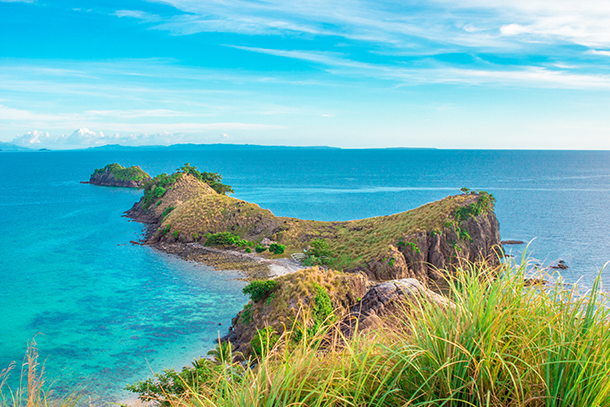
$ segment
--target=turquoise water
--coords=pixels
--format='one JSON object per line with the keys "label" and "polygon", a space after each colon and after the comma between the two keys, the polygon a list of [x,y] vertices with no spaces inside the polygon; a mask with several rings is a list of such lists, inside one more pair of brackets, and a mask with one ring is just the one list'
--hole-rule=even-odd
{"label": "turquoise water", "polygon": [[[218,334],[225,334],[231,319],[246,302],[235,272],[218,272],[164,255],[145,247],[128,244],[141,236],[143,226],[120,216],[141,196],[139,191],[79,184],[95,169],[111,162],[140,166],[149,173],[171,172],[187,161],[203,170],[220,172],[236,192],[235,197],[260,204],[277,215],[322,220],[346,220],[397,213],[458,192],[462,186],[491,191],[498,199],[496,210],[503,238],[531,241],[530,256],[544,266],[563,258],[570,268],[562,273],[568,281],[589,286],[605,262],[610,261],[610,152],[391,150],[268,150],[234,149],[219,151],[170,151],[7,153],[0,154],[0,308],[0,367],[22,359],[27,342],[35,335],[42,355],[47,359],[47,371],[58,390],[83,386],[90,395],[105,402],[125,398],[122,387],[165,367],[180,367],[209,350]],[[609,287],[610,278],[605,271],[601,278]],[[523,247],[513,246],[512,251],[519,256]]]}

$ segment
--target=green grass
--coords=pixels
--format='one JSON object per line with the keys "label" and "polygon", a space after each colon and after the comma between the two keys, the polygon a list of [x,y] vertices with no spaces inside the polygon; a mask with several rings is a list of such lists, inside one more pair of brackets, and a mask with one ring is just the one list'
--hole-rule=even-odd
{"label": "green grass", "polygon": [[405,308],[403,316],[380,328],[345,338],[336,329],[305,338],[297,344],[287,339],[291,333],[286,331],[253,369],[236,364],[199,385],[197,391],[170,403],[176,406],[508,406],[610,406],[610,335],[606,294],[599,289],[599,278],[590,292],[580,293],[576,287],[565,286],[560,282],[550,287],[524,285],[525,267],[493,269],[476,266],[464,266],[450,284],[454,307],[443,307],[423,301]]}

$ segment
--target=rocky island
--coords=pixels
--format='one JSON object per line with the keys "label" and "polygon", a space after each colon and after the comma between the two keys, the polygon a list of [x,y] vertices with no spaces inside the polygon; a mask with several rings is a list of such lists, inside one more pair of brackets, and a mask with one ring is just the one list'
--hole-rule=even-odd
{"label": "rocky island", "polygon": [[138,166],[134,166],[126,168],[116,163],[112,164],[109,164],[102,168],[96,169],[92,175],[91,175],[89,183],[94,185],[103,186],[123,187],[136,188],[142,188],[146,182],[152,178]]}
{"label": "rocky island", "polygon": [[172,175],[162,174],[144,183],[144,195],[125,215],[149,226],[144,242],[161,250],[223,269],[229,268],[245,271],[255,286],[273,275],[267,267],[275,261],[292,262],[299,271],[273,279],[273,290],[267,290],[263,296],[265,301],[253,301],[235,318],[227,339],[232,342],[235,349],[246,357],[252,354],[253,341],[264,326],[281,335],[294,322],[300,312],[313,310],[320,295],[333,305],[321,319],[331,315],[347,315],[360,307],[360,298],[365,298],[367,306],[360,310],[369,318],[373,303],[385,309],[389,307],[380,297],[388,297],[387,287],[378,285],[391,281],[394,294],[404,279],[417,279],[410,286],[433,298],[437,298],[425,287],[428,283],[444,281],[462,263],[498,265],[502,254],[498,222],[493,211],[494,197],[485,191],[475,191],[448,197],[412,210],[392,215],[350,221],[328,222],[279,217],[255,204],[227,196],[232,188],[221,183],[222,177],[215,173],[200,172],[188,163]]}

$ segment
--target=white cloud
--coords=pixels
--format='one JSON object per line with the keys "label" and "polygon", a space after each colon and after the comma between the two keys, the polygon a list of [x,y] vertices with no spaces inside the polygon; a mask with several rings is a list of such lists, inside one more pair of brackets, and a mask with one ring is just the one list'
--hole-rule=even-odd
{"label": "white cloud", "polygon": [[126,17],[133,18],[141,20],[145,22],[154,22],[162,20],[161,16],[138,10],[117,10],[113,15],[120,17]]}
{"label": "white cloud", "polygon": [[[554,1],[540,0],[440,0],[426,2],[410,1],[401,2],[377,0],[307,0],[296,2],[286,2],[282,0],[220,2],[213,0],[166,0],[165,2],[184,12],[165,21],[157,27],[179,34],[190,34],[204,31],[231,32],[247,34],[282,34],[339,36],[357,41],[372,42],[409,49],[446,47],[450,44],[469,47],[489,47],[515,50],[530,43],[568,43],[589,46],[610,46],[610,9],[606,1],[592,0],[587,1],[569,0]],[[424,45],[413,38],[428,41]]]}
{"label": "white cloud", "polygon": [[534,66],[523,66],[510,69],[467,69],[448,66],[431,65],[426,67],[410,68],[404,68],[391,65],[374,64],[355,61],[344,58],[340,54],[332,52],[317,52],[297,50],[282,50],[246,47],[236,47],[249,51],[309,61],[326,65],[329,72],[349,76],[358,77],[364,75],[375,78],[397,81],[407,84],[416,85],[426,83],[434,83],[455,84],[515,86],[549,88],[580,89],[610,89],[610,75],[573,73],[568,70],[551,70],[546,68]]}
{"label": "white cloud", "polygon": [[609,56],[610,58],[610,51],[602,50],[589,50],[588,53],[594,55]]}

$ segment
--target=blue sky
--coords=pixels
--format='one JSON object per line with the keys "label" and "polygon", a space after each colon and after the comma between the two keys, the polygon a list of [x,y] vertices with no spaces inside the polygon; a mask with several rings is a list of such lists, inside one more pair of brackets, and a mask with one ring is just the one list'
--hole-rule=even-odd
{"label": "blue sky", "polygon": [[129,145],[183,143],[234,143],[360,147],[610,149],[610,5],[603,1],[498,0],[430,1],[223,1],[219,0],[115,1],[0,1],[0,139],[31,147],[71,148],[113,143]]}

